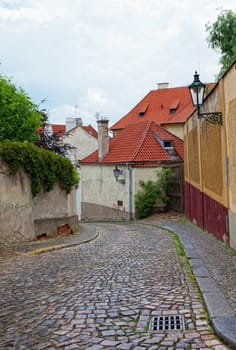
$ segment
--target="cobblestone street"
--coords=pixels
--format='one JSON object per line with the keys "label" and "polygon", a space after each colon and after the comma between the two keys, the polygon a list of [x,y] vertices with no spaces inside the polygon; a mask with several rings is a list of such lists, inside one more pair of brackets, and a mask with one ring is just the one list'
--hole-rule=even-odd
{"label": "cobblestone street", "polygon": [[[104,349],[136,350],[153,349],[211,349],[220,350],[229,349],[213,333],[208,321],[204,306],[194,280],[186,264],[180,263],[184,260],[177,251],[175,241],[170,233],[150,226],[136,224],[132,225],[98,224],[97,228],[100,234],[96,240],[82,245],[36,255],[20,254],[0,261],[0,349],[27,349],[41,350],[64,349],[68,350],[79,349],[97,350]],[[152,330],[150,326],[155,316],[183,316],[184,324],[183,329],[171,330]]]}

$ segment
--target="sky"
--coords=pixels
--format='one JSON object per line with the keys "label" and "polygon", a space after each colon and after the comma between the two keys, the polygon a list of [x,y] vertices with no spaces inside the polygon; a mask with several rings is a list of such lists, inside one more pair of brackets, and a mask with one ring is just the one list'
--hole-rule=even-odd
{"label": "sky", "polygon": [[39,0],[0,0],[0,74],[12,78],[16,85],[23,88],[34,102],[47,109],[51,123],[64,124],[67,117],[81,117],[85,126],[90,124],[96,127],[96,114],[109,119],[110,127],[131,110],[148,92],[157,88],[157,83],[168,82],[170,87],[186,86],[192,83],[194,71],[199,71],[202,82],[213,82],[219,70],[219,54],[208,47],[205,24],[214,22],[222,9],[231,9],[236,12],[236,0],[230,0]]}

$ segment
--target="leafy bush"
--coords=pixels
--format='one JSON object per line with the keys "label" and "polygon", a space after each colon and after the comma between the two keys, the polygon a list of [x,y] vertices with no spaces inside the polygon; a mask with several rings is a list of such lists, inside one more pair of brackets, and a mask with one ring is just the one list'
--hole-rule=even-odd
{"label": "leafy bush", "polygon": [[41,191],[50,191],[56,182],[58,182],[62,189],[69,193],[73,187],[78,185],[79,181],[79,177],[77,171],[70,161],[70,160],[60,156],[53,152],[37,147],[31,143],[27,142],[9,141],[3,141],[0,145],[0,155],[4,161],[8,164],[12,176],[16,174],[20,166],[22,166],[31,179],[31,187],[32,195],[35,196]]}
{"label": "leafy bush", "polygon": [[157,179],[156,181],[149,180],[145,182],[141,180],[139,183],[141,190],[136,193],[135,198],[135,206],[137,210],[137,215],[140,220],[151,215],[153,206],[158,198],[165,204],[169,204],[170,199],[167,194],[169,189],[169,181],[174,175],[169,168],[163,168],[156,171]]}
{"label": "leafy bush", "polygon": [[151,214],[152,208],[154,205],[157,198],[157,188],[155,182],[150,180],[145,183],[141,179],[139,183],[141,190],[136,193],[135,198],[135,206],[138,210],[137,215],[139,219],[141,219],[147,217]]}

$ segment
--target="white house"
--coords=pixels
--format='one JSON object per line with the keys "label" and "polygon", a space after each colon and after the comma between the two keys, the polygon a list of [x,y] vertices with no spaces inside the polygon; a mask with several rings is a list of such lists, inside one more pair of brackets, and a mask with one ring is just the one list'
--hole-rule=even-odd
{"label": "white house", "polygon": [[82,207],[81,220],[129,220],[135,218],[135,211],[134,198],[139,188],[139,180],[152,180],[156,179],[155,170],[165,165],[183,162],[183,141],[152,121],[146,121],[128,126],[122,130],[113,138],[109,141],[108,130],[108,120],[98,120],[98,150],[81,160],[81,203]]}

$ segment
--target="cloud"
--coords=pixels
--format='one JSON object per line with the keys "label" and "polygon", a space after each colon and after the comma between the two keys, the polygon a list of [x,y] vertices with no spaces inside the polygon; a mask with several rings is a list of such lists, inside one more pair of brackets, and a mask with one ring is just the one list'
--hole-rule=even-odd
{"label": "cloud", "polygon": [[1,72],[14,77],[17,84],[22,86],[36,102],[48,95],[47,107],[53,120],[63,122],[67,116],[73,116],[75,104],[79,106],[78,114],[96,125],[94,114],[101,111],[114,123],[131,109],[149,91],[156,88],[156,82],[168,81],[172,87],[191,83],[194,70],[200,68],[202,81],[212,81],[217,73],[219,56],[207,47],[205,24],[215,20],[219,12],[217,8],[231,8],[236,10],[235,0],[164,0],[40,0],[18,0],[0,1],[0,10]]}

